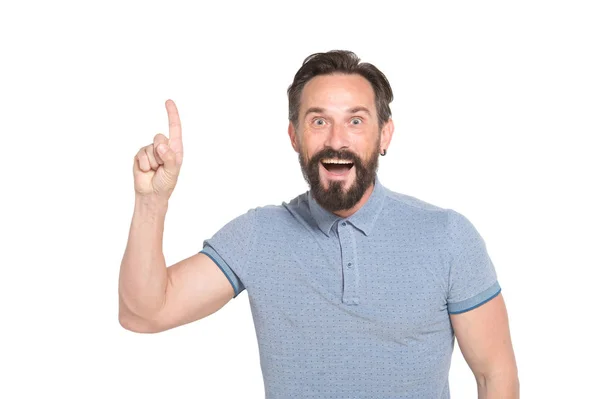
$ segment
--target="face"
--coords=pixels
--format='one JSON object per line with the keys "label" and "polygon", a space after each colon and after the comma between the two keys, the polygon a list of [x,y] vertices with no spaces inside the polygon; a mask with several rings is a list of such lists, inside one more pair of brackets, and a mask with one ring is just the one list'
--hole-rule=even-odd
{"label": "face", "polygon": [[392,130],[391,120],[381,130],[378,124],[374,92],[370,83],[360,75],[335,74],[317,76],[306,83],[301,96],[297,129],[290,123],[289,132],[293,147],[298,153],[302,172],[317,202],[324,208],[332,212],[350,209],[358,203],[373,184],[378,166],[378,159],[383,137],[386,149]]}

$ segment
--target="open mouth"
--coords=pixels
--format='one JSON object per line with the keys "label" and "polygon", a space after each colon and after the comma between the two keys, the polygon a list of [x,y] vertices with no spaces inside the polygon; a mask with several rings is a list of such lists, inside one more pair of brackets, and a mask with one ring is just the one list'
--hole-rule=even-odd
{"label": "open mouth", "polygon": [[325,159],[320,162],[326,170],[332,174],[337,175],[345,175],[354,166],[353,162],[349,160],[331,159]]}

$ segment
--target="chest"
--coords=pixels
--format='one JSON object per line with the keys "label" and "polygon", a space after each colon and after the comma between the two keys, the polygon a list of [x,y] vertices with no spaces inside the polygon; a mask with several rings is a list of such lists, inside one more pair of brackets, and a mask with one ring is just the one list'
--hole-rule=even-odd
{"label": "chest", "polygon": [[404,234],[383,236],[375,234],[370,236],[349,229],[329,237],[310,231],[291,234],[279,233],[265,241],[270,247],[261,248],[261,261],[259,267],[254,267],[246,284],[255,316],[260,325],[278,322],[280,327],[288,327],[305,334],[322,334],[324,330],[332,334],[360,334],[365,331],[375,331],[395,338],[419,335],[445,326],[448,319],[446,307],[447,285],[443,255],[431,239],[424,240]]}

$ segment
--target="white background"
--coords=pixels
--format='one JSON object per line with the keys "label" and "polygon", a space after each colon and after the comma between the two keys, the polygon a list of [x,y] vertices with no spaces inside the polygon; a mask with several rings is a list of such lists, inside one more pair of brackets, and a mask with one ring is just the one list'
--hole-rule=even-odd
{"label": "white background", "polygon": [[[1,239],[0,397],[129,398],[262,398],[264,393],[257,344],[246,292],[206,319],[159,334],[145,335],[125,331],[118,323],[117,280],[133,209],[132,158],[140,147],[151,143],[155,133],[168,131],[164,100],[175,99],[182,119],[185,160],[167,215],[163,250],[169,265],[200,251],[202,242],[235,216],[259,205],[282,204],[308,189],[287,135],[287,88],[304,58],[314,52],[348,48],[386,73],[395,93],[392,109],[396,130],[388,155],[380,159],[380,180],[391,189],[465,214],[481,232],[496,267],[509,315],[523,398],[584,398],[597,393],[598,349],[599,188],[600,33],[598,8],[593,1],[412,2],[395,5],[371,0],[315,3],[201,2],[3,2],[0,8]],[[453,398],[476,398],[476,383],[456,344],[450,377]]]}

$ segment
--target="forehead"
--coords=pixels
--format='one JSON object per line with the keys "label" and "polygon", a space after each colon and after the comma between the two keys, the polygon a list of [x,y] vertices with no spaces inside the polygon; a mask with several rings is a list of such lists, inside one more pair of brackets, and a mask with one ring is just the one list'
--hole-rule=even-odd
{"label": "forehead", "polygon": [[375,94],[370,82],[359,74],[334,74],[332,75],[320,75],[315,77],[308,81],[304,87],[300,100],[300,108],[305,109],[309,107],[315,107],[332,108],[341,107],[345,108],[360,105],[371,109],[375,109]]}

